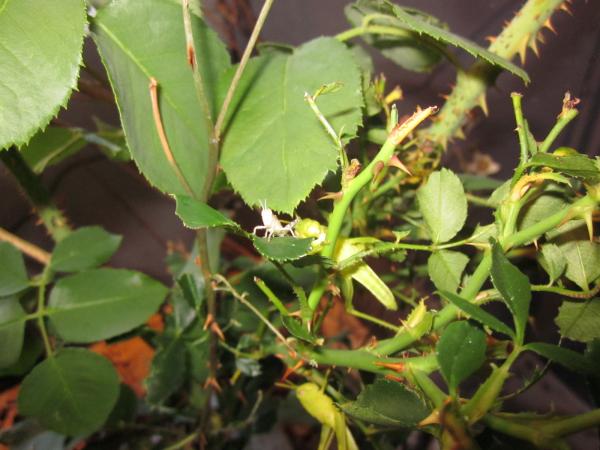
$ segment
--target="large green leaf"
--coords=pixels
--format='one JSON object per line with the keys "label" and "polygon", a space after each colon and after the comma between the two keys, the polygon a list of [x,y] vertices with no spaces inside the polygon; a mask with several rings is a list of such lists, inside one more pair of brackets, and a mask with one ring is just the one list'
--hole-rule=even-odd
{"label": "large green leaf", "polygon": [[[396,18],[390,6],[380,1],[366,0],[359,0],[357,3],[346,5],[345,14],[349,22],[356,27],[361,26],[365,17],[369,15],[378,14],[377,18],[368,22],[372,25],[383,26],[394,28],[394,34],[369,34],[361,36],[366,42],[379,50],[383,55],[403,68],[419,72],[428,72],[440,61],[443,55],[439,48],[432,44],[427,36],[422,36],[403,25],[401,21]],[[435,18],[417,10],[412,10],[408,13],[421,17],[425,20],[441,25],[440,21]]]}
{"label": "large green leaf", "polygon": [[65,272],[74,272],[92,268],[107,262],[118,248],[122,240],[121,236],[110,234],[99,226],[81,228],[71,233],[65,238],[57,244],[53,252],[50,264],[53,270]]}
{"label": "large green leaf", "polygon": [[513,316],[518,339],[523,340],[529,312],[529,307],[531,300],[531,287],[528,278],[515,266],[507,259],[503,252],[501,247],[497,243],[493,245],[492,253],[492,257],[491,278],[494,285],[501,294]]}
{"label": "large green leaf", "polygon": [[555,321],[559,328],[561,336],[574,340],[584,342],[590,342],[596,339],[600,339],[600,298],[595,298],[584,302],[574,302],[564,301],[560,308],[558,316],[556,317]]}
{"label": "large green leaf", "polygon": [[50,295],[47,313],[58,334],[65,340],[70,342],[87,343],[110,338],[128,331],[144,323],[158,308],[165,298],[167,290],[162,284],[139,272],[115,269],[95,269],[66,277],[59,280],[54,287]]}
{"label": "large green leaf", "polygon": [[502,58],[467,39],[438,26],[430,21],[426,21],[417,15],[411,14],[405,9],[386,0],[385,3],[391,6],[394,13],[398,20],[408,28],[420,34],[424,34],[436,40],[462,49],[474,56],[484,59],[488,62],[510,72],[519,77],[527,83],[531,80],[525,71],[504,58]]}
{"label": "large green leaf", "polygon": [[18,292],[26,288],[29,284],[27,274],[22,256],[18,250],[12,245],[6,242],[0,242],[0,297],[10,295]]}
{"label": "large green leaf", "polygon": [[24,332],[25,328],[25,313],[16,297],[8,297],[4,298],[0,298],[0,340],[2,347],[0,354],[0,368],[6,368],[17,362],[20,356],[23,345]]}
{"label": "large green leaf", "polygon": [[589,284],[595,281],[600,275],[600,244],[586,240],[576,240],[567,242],[560,246],[567,262],[565,276],[584,290],[589,289]]}
{"label": "large green leaf", "polygon": [[236,223],[217,210],[204,203],[187,196],[176,195],[176,213],[182,221],[186,227],[197,229],[202,228],[222,226],[239,227]]}
{"label": "large green leaf", "polygon": [[[122,0],[113,2],[99,11],[94,21],[94,37],[107,68],[118,103],[121,119],[132,155],[141,170],[151,183],[163,191],[174,194],[189,194],[178,177],[176,169],[170,164],[161,145],[153,115],[149,86],[150,78],[156,78],[158,85],[160,112],[171,151],[185,181],[194,193],[199,194],[203,187],[208,167],[209,132],[203,119],[204,111],[195,93],[192,71],[188,66],[181,3],[165,0]],[[199,65],[213,117],[217,108],[214,94],[217,82],[229,66],[229,56],[224,46],[213,31],[208,28],[199,18],[193,15],[192,22]]]}
{"label": "large green leaf", "polygon": [[63,349],[37,366],[24,380],[21,386],[18,402],[19,413],[36,418],[44,427],[69,436],[87,435],[99,429],[108,417],[118,398],[119,392],[119,378],[111,363],[103,357],[83,349]]}
{"label": "large green leaf", "polygon": [[0,94],[0,150],[13,145],[21,145],[27,142],[38,129],[46,126],[61,106],[65,105],[71,91],[75,87],[82,58],[82,50],[86,21],[85,1],[81,0],[63,0],[56,2],[50,2],[46,0],[0,0]]}
{"label": "large green leaf", "polygon": [[431,174],[428,180],[417,192],[419,208],[429,229],[434,243],[443,243],[451,239],[463,228],[467,215],[467,201],[461,181],[454,173],[446,169],[442,169]]}
{"label": "large green leaf", "polygon": [[455,293],[460,285],[462,274],[469,260],[467,256],[459,252],[447,250],[441,250],[432,253],[428,259],[428,272],[431,279],[437,289],[444,290]]}
{"label": "large green leaf", "polygon": [[456,389],[461,382],[481,367],[485,359],[485,354],[487,346],[485,334],[480,330],[471,325],[466,321],[458,321],[450,324],[443,332],[436,346],[436,354],[438,362],[440,366],[440,370],[451,390]]}
{"label": "large green leaf", "polygon": [[292,212],[298,203],[304,199],[315,185],[322,182],[327,172],[336,169],[338,154],[335,144],[304,99],[304,93],[313,94],[321,85],[337,82],[343,85],[339,91],[318,97],[317,102],[320,110],[337,132],[343,132],[346,137],[354,136],[360,123],[362,102],[361,74],[349,49],[333,38],[319,38],[297,48],[291,55],[272,53],[250,61],[242,78],[231,106],[222,148],[221,164],[230,182],[250,206],[265,200],[273,210]]}
{"label": "large green leaf", "polygon": [[506,336],[514,337],[514,331],[494,316],[475,304],[468,301],[452,292],[444,291],[440,291],[440,294],[447,300],[455,305],[471,317],[471,318],[496,331],[508,335]]}
{"label": "large green leaf", "polygon": [[373,424],[388,427],[412,428],[430,414],[430,409],[416,393],[400,383],[384,379],[377,379],[373,384],[366,386],[355,401],[341,405],[342,410],[352,417]]}

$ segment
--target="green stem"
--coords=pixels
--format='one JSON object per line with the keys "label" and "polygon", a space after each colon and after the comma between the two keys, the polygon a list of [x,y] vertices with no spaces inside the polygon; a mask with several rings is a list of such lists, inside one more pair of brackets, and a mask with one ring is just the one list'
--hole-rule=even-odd
{"label": "green stem", "polygon": [[[355,197],[361,189],[368,185],[374,175],[373,170],[377,164],[383,163],[385,165],[393,155],[395,149],[401,141],[405,139],[416,127],[428,117],[435,112],[435,108],[431,107],[417,112],[410,118],[402,124],[397,126],[390,134],[388,138],[377,154],[366,168],[350,181],[342,192],[342,197],[335,205],[333,211],[329,217],[329,222],[325,242],[321,255],[327,258],[332,258],[335,248],[343,223],[346,213]],[[325,290],[327,283],[324,275],[322,274],[320,279],[311,293],[308,300],[309,307],[314,310],[317,306]]]}
{"label": "green stem", "polygon": [[[542,447],[548,444],[554,444],[552,437],[545,434],[545,430],[541,428],[536,427],[526,424],[517,423],[495,415],[488,414],[482,419],[486,424],[493,429],[507,435],[511,436],[530,442],[538,447]],[[557,447],[561,449],[564,447]]]}
{"label": "green stem", "polygon": [[262,8],[260,12],[253,30],[239,64],[227,92],[215,124],[213,135],[216,142],[220,141],[226,115],[237,87],[257,41],[274,1],[275,0],[265,0]]}
{"label": "green stem", "polygon": [[508,236],[501,242],[505,250],[525,244],[536,239],[545,233],[559,226],[570,218],[575,216],[580,212],[595,207],[597,203],[590,195],[586,195],[573,203],[568,207],[548,217],[525,229]]}
{"label": "green stem", "polygon": [[569,109],[565,114],[561,114],[558,119],[556,123],[548,134],[544,140],[539,146],[538,151],[544,153],[548,152],[548,151],[558,136],[566,126],[569,123],[578,115],[578,111],[575,109]]}
{"label": "green stem", "polygon": [[54,241],[58,242],[68,235],[71,231],[67,221],[63,214],[53,203],[50,194],[37,175],[31,169],[24,160],[19,152],[15,147],[4,151],[0,151],[0,158],[19,183],[22,188],[33,205],[39,217]]}
{"label": "green stem", "polygon": [[398,28],[388,26],[376,25],[364,25],[349,29],[335,36],[336,39],[342,42],[345,42],[353,38],[369,34],[380,34],[407,38],[411,36],[411,32]]}
{"label": "green stem", "polygon": [[474,424],[484,416],[493,406],[501,392],[503,386],[510,373],[510,368],[520,354],[520,349],[515,348],[509,356],[500,367],[494,369],[491,374],[484,383],[480,385],[473,397],[466,403],[462,409],[464,415],[469,424]]}
{"label": "green stem", "polygon": [[364,320],[369,321],[384,328],[397,332],[401,330],[401,327],[396,326],[384,320],[378,318],[366,313],[357,310],[347,305],[345,310],[350,314],[354,316]]}
{"label": "green stem", "polygon": [[36,313],[38,326],[42,337],[47,357],[53,357],[53,349],[49,337],[45,322],[45,296],[46,286],[52,277],[52,272],[48,265],[44,269],[40,278],[40,283],[38,289],[38,300]]}
{"label": "green stem", "polygon": [[288,316],[289,312],[283,304],[282,302],[275,294],[266,284],[264,281],[257,277],[254,277],[254,282],[265,295],[271,302],[277,308],[281,315]]}
{"label": "green stem", "polygon": [[532,285],[531,288],[532,291],[546,292],[554,293],[559,295],[577,299],[588,299],[592,298],[597,295],[600,290],[600,283],[599,283],[591,289],[587,291],[578,291],[564,288],[556,286],[536,285]]}
{"label": "green stem", "polygon": [[517,128],[517,132],[519,141],[520,153],[520,158],[519,167],[525,166],[529,158],[530,150],[528,145],[527,128],[522,110],[522,95],[518,93],[514,92],[511,95],[514,111]]}
{"label": "green stem", "polygon": [[588,428],[600,426],[600,409],[596,409],[585,413],[563,419],[559,421],[554,421],[553,423],[546,426],[543,428],[548,428],[549,432],[556,436],[564,436],[578,432]]}
{"label": "green stem", "polygon": [[469,202],[475,205],[496,209],[497,205],[489,201],[489,199],[478,196],[471,193],[465,193],[466,197]]}
{"label": "green stem", "polygon": [[[461,296],[466,299],[473,301],[483,286],[489,275],[491,267],[491,251],[486,251],[482,260],[462,291]],[[394,337],[386,340],[380,341],[374,350],[377,355],[387,355],[395,353],[404,349],[415,342],[415,338],[407,331],[403,331]],[[444,327],[455,319],[461,310],[450,303],[435,315],[433,327],[434,331]]]}

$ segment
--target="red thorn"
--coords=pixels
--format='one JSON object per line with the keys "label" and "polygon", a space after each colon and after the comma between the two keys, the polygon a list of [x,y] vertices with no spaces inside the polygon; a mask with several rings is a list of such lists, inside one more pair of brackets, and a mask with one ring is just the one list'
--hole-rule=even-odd
{"label": "red thorn", "polygon": [[195,68],[195,52],[193,46],[189,45],[187,47],[187,61],[190,67],[193,69]]}

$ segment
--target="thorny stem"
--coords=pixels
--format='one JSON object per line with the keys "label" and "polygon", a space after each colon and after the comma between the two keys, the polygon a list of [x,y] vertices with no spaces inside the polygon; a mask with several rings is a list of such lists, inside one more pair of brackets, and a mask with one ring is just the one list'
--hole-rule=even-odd
{"label": "thorny stem", "polygon": [[256,22],[255,26],[253,30],[236,71],[227,92],[218,116],[215,125],[213,135],[216,142],[220,141],[226,115],[237,87],[263,27],[274,1],[275,0],[265,0]]}
{"label": "thorny stem", "polygon": [[[374,169],[377,164],[387,164],[393,155],[395,149],[399,144],[403,140],[422,122],[436,111],[436,107],[430,107],[415,113],[402,124],[398,125],[390,134],[388,138],[380,150],[367,167],[348,183],[342,193],[342,197],[335,205],[333,211],[329,217],[329,222],[325,242],[321,255],[330,259],[333,255],[339,234],[341,230],[346,213],[355,197],[362,188],[369,184],[374,175]],[[326,280],[323,275],[309,296],[308,303],[310,308],[314,310],[317,306],[326,287]]]}
{"label": "thorny stem", "polygon": [[[485,110],[485,93],[487,88],[498,75],[499,70],[485,61],[476,61],[467,71],[459,71],[456,84],[434,123],[421,133],[423,137],[437,144],[446,145],[447,141],[457,135],[469,116],[469,111],[479,104]],[[488,50],[497,55],[508,60],[512,60],[516,54],[520,54],[523,61],[529,45],[535,48],[537,35],[544,26],[550,27],[550,16],[567,0],[528,0],[521,9],[490,45]]]}
{"label": "thorny stem", "polygon": [[527,135],[528,129],[523,116],[522,107],[522,95],[518,93],[514,92],[511,95],[514,110],[520,149],[520,160],[519,167],[523,167],[527,163],[530,152]]}
{"label": "thorny stem", "polygon": [[34,207],[37,214],[54,241],[58,242],[67,236],[71,231],[67,220],[63,214],[53,203],[50,194],[37,175],[32,171],[16,148],[9,148],[8,150],[0,151],[0,158],[7,168],[14,176]]}
{"label": "thorny stem", "polygon": [[0,241],[5,241],[11,244],[23,253],[42,264],[47,265],[49,264],[51,256],[48,252],[29,242],[24,240],[0,227]]}

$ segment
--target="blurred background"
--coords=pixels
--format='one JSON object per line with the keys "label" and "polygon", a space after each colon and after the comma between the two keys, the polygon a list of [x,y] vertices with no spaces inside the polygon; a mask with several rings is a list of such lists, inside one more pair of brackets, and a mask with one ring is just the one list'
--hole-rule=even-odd
{"label": "blurred background", "polygon": [[[540,45],[539,58],[530,49],[524,66],[533,81],[527,86],[514,76],[503,72],[488,95],[489,117],[485,118],[478,109],[467,127],[467,141],[453,141],[446,156],[448,165],[463,171],[484,171],[502,180],[511,174],[518,151],[514,120],[509,94],[515,90],[524,94],[524,111],[534,135],[541,137],[549,130],[561,109],[563,96],[566,91],[581,99],[579,116],[559,138],[558,144],[569,146],[591,155],[599,155],[600,137],[600,0],[573,0],[570,14],[560,10],[552,19],[556,34],[544,30],[545,43]],[[190,247],[194,232],[184,229],[174,214],[174,201],[150,187],[133,163],[116,163],[91,146],[44,172],[43,179],[55,202],[66,215],[74,227],[97,224],[110,231],[124,236],[123,244],[110,265],[140,270],[162,280],[168,280],[164,262],[169,247],[178,246]],[[296,45],[321,35],[334,35],[349,28],[343,9],[349,2],[345,0],[278,0],[264,30],[262,40]],[[487,36],[496,35],[522,4],[522,0],[405,0],[400,4],[418,8],[439,18],[448,24],[451,30],[485,46]],[[106,76],[92,42],[89,38],[85,47],[85,66],[79,91],[73,95],[67,109],[61,112],[56,123],[93,128],[95,118],[112,125],[118,125],[118,115],[110,92],[103,84]],[[377,73],[384,72],[390,88],[398,84],[404,92],[404,100],[398,103],[400,114],[412,112],[416,106],[441,104],[441,95],[449,93],[455,76],[454,68],[444,62],[428,74],[417,74],[405,70],[369,49],[374,58]],[[9,172],[0,165],[0,226],[47,249],[51,249],[51,242]],[[207,20],[215,27],[232,50],[232,58],[238,59],[262,2],[246,0],[211,0],[205,2]],[[550,374],[533,389],[512,402],[513,408],[547,409],[549,399],[557,399],[556,410],[570,414],[589,408],[585,391],[560,371]],[[552,341],[555,304],[536,311],[540,334]],[[595,432],[578,435],[573,442],[577,449],[599,448]],[[247,210],[249,223],[258,224],[259,216]],[[460,53],[461,62],[469,64],[470,56]],[[536,362],[524,360],[523,366]]]}

